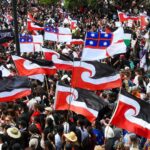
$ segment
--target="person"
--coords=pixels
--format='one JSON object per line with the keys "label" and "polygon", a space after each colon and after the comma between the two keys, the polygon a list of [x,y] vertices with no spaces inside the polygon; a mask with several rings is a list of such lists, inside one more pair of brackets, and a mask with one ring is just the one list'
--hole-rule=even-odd
{"label": "person", "polygon": [[53,109],[50,107],[45,107],[45,109],[46,121],[49,117],[50,118],[53,120],[53,124],[55,127],[55,121],[53,115]]}
{"label": "person", "polygon": [[58,125],[57,132],[55,135],[55,142],[56,150],[61,150],[63,147],[63,139],[62,138],[64,129],[63,125],[60,125],[59,127]]}
{"label": "person", "polygon": [[139,150],[139,140],[137,136],[135,135],[131,135],[130,138],[130,148],[128,149],[133,150]]}
{"label": "person", "polygon": [[144,145],[143,150],[149,150],[150,148],[150,139],[147,139],[147,140]]}
{"label": "person", "polygon": [[88,132],[84,125],[84,120],[83,119],[79,119],[77,122],[77,127],[81,132],[81,142],[86,138],[88,137]]}
{"label": "person", "polygon": [[105,150],[114,150],[114,132],[111,126],[107,125],[106,126],[104,130],[105,142]]}
{"label": "person", "polygon": [[8,140],[7,138],[8,145],[10,150],[12,150],[12,147],[13,145],[18,143],[19,145],[21,138],[20,140],[21,136],[21,133],[18,128],[14,127],[9,127],[7,130]]}
{"label": "person", "polygon": [[65,139],[65,143],[64,150],[69,150],[67,149],[74,150],[80,150],[81,148],[79,146],[77,137],[75,133],[74,132],[70,132],[66,134],[64,134]]}
{"label": "person", "polygon": [[34,150],[39,149],[37,150],[42,150],[41,145],[40,147],[40,142],[41,138],[40,133],[35,124],[31,124],[29,127],[30,138],[29,143],[29,147],[33,149]]}
{"label": "person", "polygon": [[8,149],[8,145],[5,143],[4,142],[4,135],[2,134],[0,134],[0,149],[3,150],[7,150]]}
{"label": "person", "polygon": [[18,123],[20,132],[21,132],[21,144],[23,149],[27,148],[29,143],[29,133],[28,133],[26,121],[23,120]]}

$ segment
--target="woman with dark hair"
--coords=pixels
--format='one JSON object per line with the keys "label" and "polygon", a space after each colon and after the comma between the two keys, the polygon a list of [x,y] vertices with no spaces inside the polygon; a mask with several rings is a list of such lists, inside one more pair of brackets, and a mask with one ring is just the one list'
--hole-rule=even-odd
{"label": "woman with dark hair", "polygon": [[77,127],[81,132],[81,142],[86,138],[88,137],[88,132],[86,128],[85,129],[85,124],[83,119],[79,119],[77,122],[77,126],[79,127]]}
{"label": "woman with dark hair", "polygon": [[40,145],[41,138],[40,133],[38,129],[35,124],[33,124],[29,126],[29,133],[31,134],[29,143],[29,147],[33,149],[34,150],[39,149],[37,150],[41,150],[42,149]]}

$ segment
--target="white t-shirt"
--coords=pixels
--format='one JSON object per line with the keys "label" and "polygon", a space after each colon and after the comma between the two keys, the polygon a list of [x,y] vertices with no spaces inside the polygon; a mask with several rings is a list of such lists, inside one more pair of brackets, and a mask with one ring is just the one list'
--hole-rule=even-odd
{"label": "white t-shirt", "polygon": [[146,88],[146,93],[150,93],[150,82],[149,82]]}

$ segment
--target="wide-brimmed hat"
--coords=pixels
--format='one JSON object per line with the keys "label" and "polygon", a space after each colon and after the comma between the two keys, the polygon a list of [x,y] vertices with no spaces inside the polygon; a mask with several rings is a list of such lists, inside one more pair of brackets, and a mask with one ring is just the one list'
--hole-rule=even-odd
{"label": "wide-brimmed hat", "polygon": [[50,107],[46,107],[45,110],[51,112],[54,110]]}
{"label": "wide-brimmed hat", "polygon": [[18,128],[14,127],[11,127],[7,129],[7,132],[8,136],[12,137],[12,138],[16,139],[21,137],[21,133]]}
{"label": "wide-brimmed hat", "polygon": [[67,138],[65,139],[67,139],[72,142],[76,142],[77,141],[77,137],[75,133],[73,132],[71,132],[63,135]]}

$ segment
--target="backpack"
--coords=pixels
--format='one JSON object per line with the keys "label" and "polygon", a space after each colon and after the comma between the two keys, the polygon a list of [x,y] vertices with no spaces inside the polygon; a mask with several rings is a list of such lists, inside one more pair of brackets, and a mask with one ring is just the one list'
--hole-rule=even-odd
{"label": "backpack", "polygon": [[38,145],[36,149],[37,150],[43,150],[43,149],[40,144],[41,140],[41,139],[40,135],[39,137],[32,137],[33,140],[33,138],[38,139]]}

